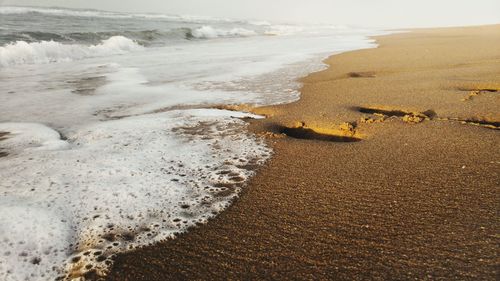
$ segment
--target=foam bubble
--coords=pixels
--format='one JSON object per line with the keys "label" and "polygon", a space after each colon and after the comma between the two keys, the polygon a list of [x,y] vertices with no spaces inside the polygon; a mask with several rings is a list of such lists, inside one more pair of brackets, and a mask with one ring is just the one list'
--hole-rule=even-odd
{"label": "foam bubble", "polygon": [[62,273],[58,268],[64,263],[67,257],[66,249],[68,249],[72,234],[72,230],[68,224],[64,222],[68,219],[63,213],[51,210],[41,207],[35,206],[31,200],[24,200],[20,198],[8,201],[3,198],[0,205],[0,216],[1,220],[0,227],[0,266],[0,279],[6,281],[29,280],[49,280]]}
{"label": "foam bubble", "polygon": [[126,118],[87,125],[67,135],[66,148],[32,150],[62,137],[57,132],[40,124],[0,123],[0,131],[12,132],[2,144],[9,154],[0,164],[0,191],[2,195],[0,205],[0,249],[0,280],[45,280],[63,276],[73,280],[90,272],[101,274],[108,268],[111,257],[116,253],[170,238],[192,226],[203,223],[227,207],[237,195],[247,179],[253,175],[253,169],[269,157],[270,151],[261,140],[245,133],[245,122],[231,117],[256,116],[236,112],[206,109],[177,111]]}

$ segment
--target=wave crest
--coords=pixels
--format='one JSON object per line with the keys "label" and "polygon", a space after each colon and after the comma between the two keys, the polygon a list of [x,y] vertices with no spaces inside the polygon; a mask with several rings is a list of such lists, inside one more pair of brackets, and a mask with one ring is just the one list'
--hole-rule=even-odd
{"label": "wave crest", "polygon": [[210,39],[222,37],[243,37],[256,36],[257,34],[255,31],[242,28],[234,28],[229,30],[217,29],[210,26],[202,26],[202,27],[192,30],[190,35],[195,38],[200,39]]}
{"label": "wave crest", "polygon": [[77,60],[92,57],[121,54],[142,49],[143,47],[127,37],[121,36],[114,36],[102,41],[100,44],[88,46],[77,44],[64,44],[53,41],[43,41],[30,43],[23,41],[19,41],[12,43],[0,48],[0,66],[4,67],[13,65],[26,64],[42,64]]}
{"label": "wave crest", "polygon": [[50,15],[61,16],[68,16],[91,17],[126,17],[126,15],[121,15],[117,13],[108,12],[93,10],[75,10],[59,8],[46,8],[36,7],[6,6],[4,7],[0,7],[0,14],[9,15],[35,13]]}
{"label": "wave crest", "polygon": [[150,19],[163,20],[179,22],[204,23],[219,22],[235,22],[235,20],[224,18],[218,18],[206,16],[182,15],[174,15],[151,13],[144,13],[140,14],[113,12],[109,11],[59,8],[56,7],[52,8],[34,7],[12,6],[4,6],[0,8],[0,15],[39,14],[53,16],[58,16],[81,17],[85,18],[89,17],[100,18],[123,19],[137,18]]}

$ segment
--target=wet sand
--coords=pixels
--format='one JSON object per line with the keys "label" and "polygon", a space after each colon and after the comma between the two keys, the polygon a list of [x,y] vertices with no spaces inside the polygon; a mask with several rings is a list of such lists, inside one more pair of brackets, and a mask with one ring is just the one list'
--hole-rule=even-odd
{"label": "wet sand", "polygon": [[265,136],[275,153],[231,207],[206,225],[196,228],[174,240],[117,256],[107,280],[254,279],[322,279],[345,280],[429,279],[494,280],[498,277],[500,230],[498,215],[500,208],[500,137],[498,128],[500,120],[500,25],[480,27],[417,30],[408,33],[377,37],[379,48],[351,52],[333,56],[326,61],[331,68],[304,78],[301,100],[292,104],[254,109],[255,112],[268,115],[268,119],[250,121],[250,130]]}
{"label": "wet sand", "polygon": [[[9,132],[4,132],[0,131],[0,142],[8,138]],[[0,146],[0,158],[8,156],[8,153],[2,150]]]}

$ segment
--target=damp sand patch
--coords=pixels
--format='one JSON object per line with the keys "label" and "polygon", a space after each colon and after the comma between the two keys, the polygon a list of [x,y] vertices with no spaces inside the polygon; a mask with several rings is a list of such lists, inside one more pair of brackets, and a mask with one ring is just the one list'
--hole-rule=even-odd
{"label": "damp sand patch", "polygon": [[107,82],[107,80],[105,76],[97,76],[93,77],[84,77],[79,79],[67,81],[67,83],[73,87],[75,88],[71,91],[74,94],[85,96],[90,96],[95,94],[98,88],[104,86]]}
{"label": "damp sand patch", "polygon": [[[0,130],[0,142],[5,140],[7,139],[9,134],[11,133],[7,132],[1,132]],[[1,145],[0,148],[0,158],[5,157],[9,155],[10,154],[5,151],[3,151]]]}
{"label": "damp sand patch", "polygon": [[376,76],[375,72],[351,72],[346,75],[350,78],[376,78]]}

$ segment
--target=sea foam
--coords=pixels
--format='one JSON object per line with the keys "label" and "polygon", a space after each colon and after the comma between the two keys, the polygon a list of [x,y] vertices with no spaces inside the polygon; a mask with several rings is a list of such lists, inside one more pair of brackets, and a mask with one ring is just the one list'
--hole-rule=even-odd
{"label": "sea foam", "polygon": [[50,280],[62,275],[72,279],[91,271],[102,274],[116,253],[168,239],[192,226],[203,223],[226,208],[242,187],[247,178],[254,174],[253,167],[263,163],[270,154],[270,150],[258,139],[244,132],[245,122],[232,117],[258,117],[252,115],[220,110],[187,110],[140,116],[90,125],[64,137],[56,131],[40,124],[26,123],[0,123],[0,131],[10,132],[8,139],[2,142],[3,149],[9,153],[7,161],[0,161],[0,192],[0,279],[5,281],[18,280]]}

